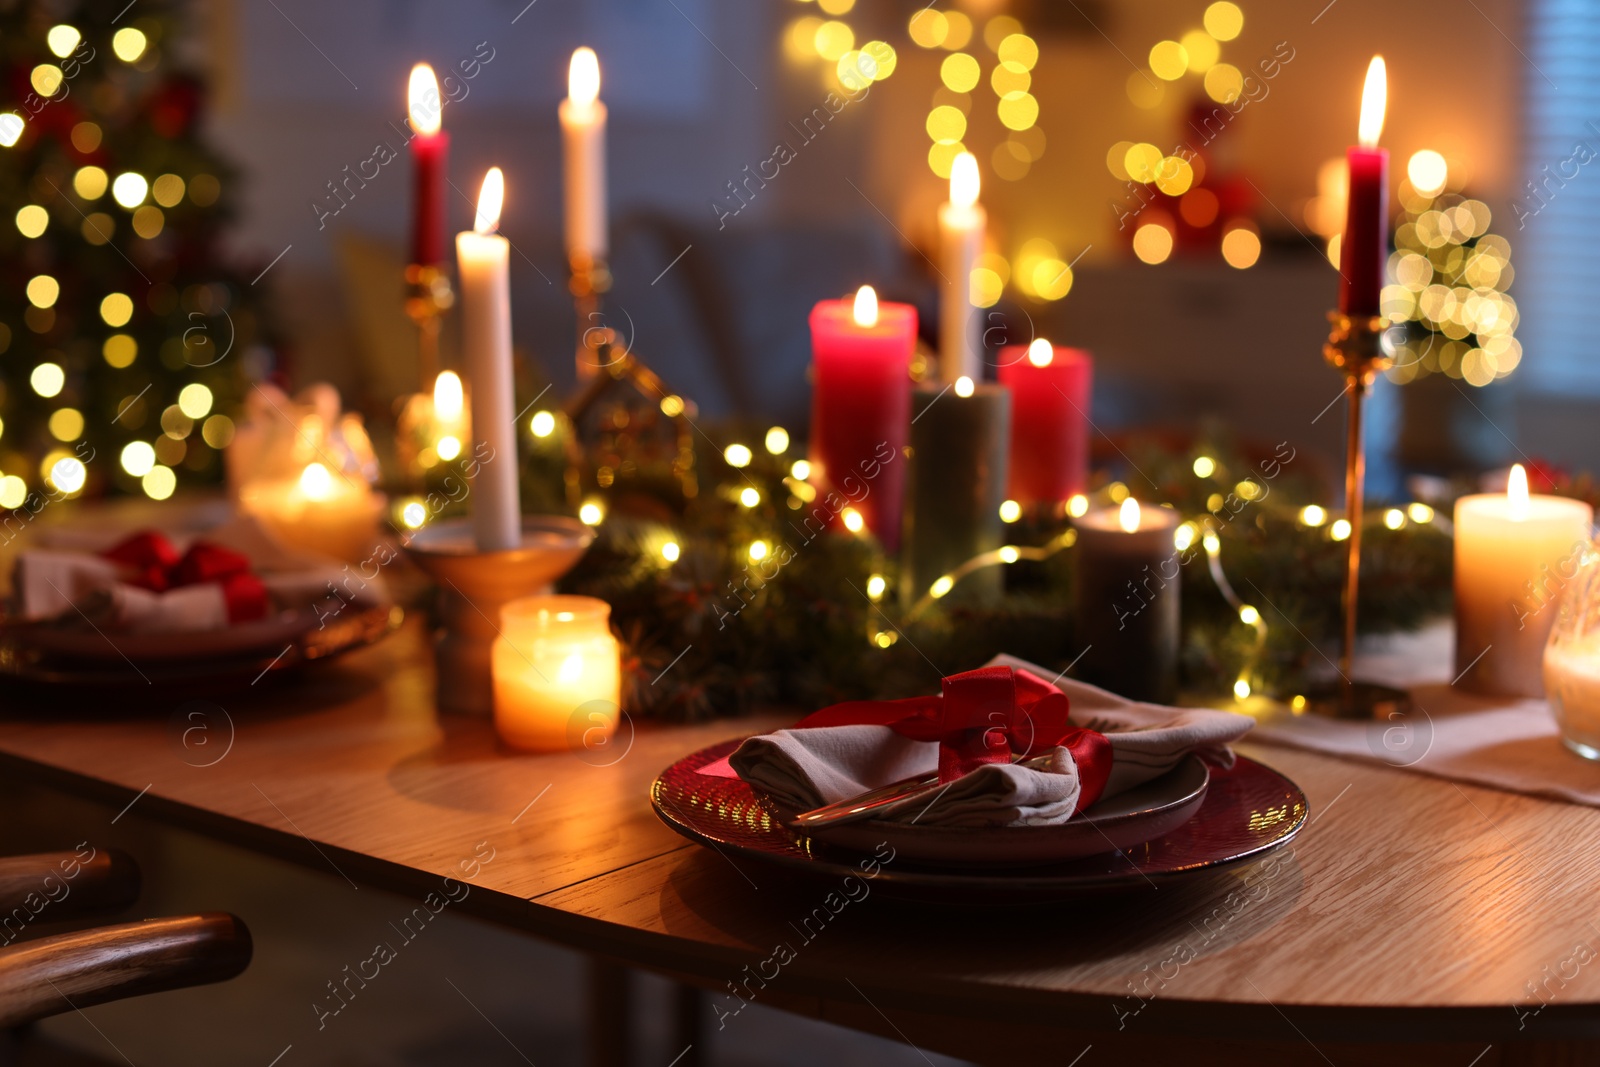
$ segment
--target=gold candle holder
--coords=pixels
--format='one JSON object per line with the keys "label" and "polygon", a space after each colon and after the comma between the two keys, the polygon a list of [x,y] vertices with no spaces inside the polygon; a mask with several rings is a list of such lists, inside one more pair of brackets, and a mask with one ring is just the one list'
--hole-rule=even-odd
{"label": "gold candle holder", "polygon": [[439,344],[442,316],[454,305],[454,294],[448,273],[442,267],[411,264],[405,268],[406,295],[404,309],[419,329],[419,374],[422,392],[429,392],[440,369]]}
{"label": "gold candle holder", "polygon": [[612,276],[605,261],[584,253],[574,253],[569,256],[569,289],[574,299],[578,333],[575,358],[577,378],[580,383],[589,381],[598,375],[610,353],[613,332],[604,323],[603,297],[611,288]]}
{"label": "gold candle holder", "polygon": [[1353,680],[1352,671],[1358,613],[1365,465],[1363,434],[1363,406],[1377,374],[1392,365],[1392,358],[1383,351],[1382,336],[1390,323],[1383,316],[1353,317],[1337,311],[1329,313],[1330,333],[1323,350],[1326,361],[1345,377],[1347,394],[1346,519],[1349,525],[1345,580],[1341,598],[1342,622],[1338,682],[1308,694],[1308,707],[1315,712],[1337,718],[1388,718],[1408,713],[1411,705],[1409,694],[1392,687]]}

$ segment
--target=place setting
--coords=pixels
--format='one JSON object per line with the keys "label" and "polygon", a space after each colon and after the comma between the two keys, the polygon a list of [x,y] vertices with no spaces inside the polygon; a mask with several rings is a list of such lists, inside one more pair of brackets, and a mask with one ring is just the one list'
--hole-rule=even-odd
{"label": "place setting", "polygon": [[1600,392],[1584,321],[1594,243],[1600,26],[1556,4],[1409,11],[1401,34],[1361,0],[1310,8],[1219,0],[1148,6],[983,0],[595,0],[587,4],[102,4],[16,0],[0,17],[0,707],[0,1046],[133,1063],[653,1063],[1345,1063],[1516,1066],[1587,1061],[1600,988],[1587,843],[1600,828],[1600,456],[1591,427]]}

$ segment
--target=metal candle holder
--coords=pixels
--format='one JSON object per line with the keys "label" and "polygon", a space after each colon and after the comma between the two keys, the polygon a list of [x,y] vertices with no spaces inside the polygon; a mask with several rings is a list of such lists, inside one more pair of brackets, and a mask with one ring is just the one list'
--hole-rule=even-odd
{"label": "metal candle holder", "polygon": [[1393,364],[1380,343],[1389,323],[1383,316],[1353,317],[1338,311],[1329,313],[1330,333],[1323,350],[1327,362],[1345,376],[1348,401],[1346,468],[1346,519],[1349,525],[1345,581],[1342,593],[1342,624],[1338,683],[1308,695],[1308,707],[1321,714],[1339,718],[1369,719],[1407,713],[1411,699],[1405,691],[1373,683],[1353,681],[1351,674],[1356,640],[1365,466],[1363,434],[1363,405],[1377,374]]}
{"label": "metal candle holder", "polygon": [[598,441],[583,430],[586,419],[597,412],[604,416],[603,404],[616,384],[623,383],[648,399],[672,425],[673,453],[668,465],[678,495],[684,503],[697,495],[698,488],[694,465],[694,434],[685,402],[633,351],[631,341],[619,345],[617,331],[606,325],[602,298],[611,288],[612,276],[604,260],[581,252],[569,255],[569,289],[574,299],[578,335],[575,353],[577,384],[563,411],[573,430],[567,437],[567,496],[574,506],[589,488],[609,489],[617,472],[595,463],[591,452]]}
{"label": "metal candle holder", "polygon": [[422,392],[429,392],[440,369],[439,344],[442,316],[454,305],[454,295],[448,273],[440,267],[411,264],[405,268],[406,295],[405,311],[419,329],[419,368]]}

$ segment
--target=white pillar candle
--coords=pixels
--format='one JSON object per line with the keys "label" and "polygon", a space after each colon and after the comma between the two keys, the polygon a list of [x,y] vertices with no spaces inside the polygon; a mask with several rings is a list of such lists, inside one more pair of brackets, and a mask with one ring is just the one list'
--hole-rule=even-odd
{"label": "white pillar candle", "polygon": [[1560,584],[1563,561],[1575,560],[1589,540],[1593,509],[1577,500],[1528,493],[1525,470],[1519,465],[1513,467],[1507,493],[1464,496],[1455,504],[1455,668],[1463,689],[1496,696],[1538,697],[1543,695],[1542,665],[1545,643],[1556,614],[1551,583]]}
{"label": "white pillar candle", "polygon": [[500,168],[491,168],[483,181],[473,231],[459,233],[456,239],[460,279],[464,361],[470,392],[471,427],[475,445],[472,455],[478,466],[470,501],[476,544],[480,552],[507,551],[521,546],[521,532],[516,441],[513,422],[514,399],[509,292],[509,243],[496,233],[505,186]]}
{"label": "white pillar candle", "polygon": [[535,751],[593,750],[607,743],[620,718],[620,646],[608,628],[609,605],[595,598],[553,595],[522,598],[503,606],[500,615],[501,633],[492,646],[495,728],[504,742],[512,747]]}
{"label": "white pillar candle", "polygon": [[559,114],[563,132],[566,211],[565,218],[565,238],[569,257],[602,260],[607,254],[605,135],[607,108],[598,99],[600,74],[597,57],[592,49],[584,47],[574,51],[569,68],[569,95],[560,105]]}
{"label": "white pillar candle", "polygon": [[987,214],[977,203],[980,182],[975,157],[964,151],[953,162],[950,180],[950,198],[939,209],[942,286],[940,306],[939,365],[941,381],[951,385],[964,376],[981,382],[981,322],[970,302],[970,277],[983,246]]}

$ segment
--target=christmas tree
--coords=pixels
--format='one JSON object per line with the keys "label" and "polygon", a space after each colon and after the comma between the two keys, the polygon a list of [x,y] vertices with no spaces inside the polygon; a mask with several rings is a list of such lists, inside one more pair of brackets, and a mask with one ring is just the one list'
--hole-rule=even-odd
{"label": "christmas tree", "polygon": [[183,28],[184,5],[160,0],[60,3],[23,0],[0,6],[0,255],[0,510],[37,512],[45,502],[88,494],[137,493],[164,500],[182,484],[217,480],[234,425],[225,413],[239,400],[241,359],[263,341],[262,290],[221,260],[219,241],[237,186],[233,172],[201,139],[202,80],[173,64]]}

